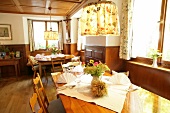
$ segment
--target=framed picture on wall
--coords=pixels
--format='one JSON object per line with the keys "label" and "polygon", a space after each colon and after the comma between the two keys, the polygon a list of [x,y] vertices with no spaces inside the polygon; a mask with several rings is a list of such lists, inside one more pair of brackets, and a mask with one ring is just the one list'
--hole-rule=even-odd
{"label": "framed picture on wall", "polygon": [[0,40],[12,40],[11,26],[10,24],[0,24]]}

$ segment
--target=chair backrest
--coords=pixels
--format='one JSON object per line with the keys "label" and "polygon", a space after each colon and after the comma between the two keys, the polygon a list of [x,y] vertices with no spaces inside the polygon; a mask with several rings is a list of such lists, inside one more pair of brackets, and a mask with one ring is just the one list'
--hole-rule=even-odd
{"label": "chair backrest", "polygon": [[36,113],[35,107],[37,104],[37,99],[38,101],[38,103],[40,108],[37,113],[44,113],[43,109],[43,105],[40,99],[39,101],[38,98],[37,94],[35,93],[33,93],[32,97],[30,99],[29,104],[33,113]]}
{"label": "chair backrest", "polygon": [[34,60],[34,57],[29,55],[28,56],[28,61],[29,65],[33,66],[32,67],[33,72],[34,70],[34,65],[37,65],[38,63],[38,61]]}
{"label": "chair backrest", "polygon": [[49,103],[45,90],[40,77],[39,73],[37,73],[37,77],[33,79],[34,89],[34,90],[37,94],[37,95],[41,100],[44,107],[44,110],[48,113],[48,110],[47,109],[49,105]]}
{"label": "chair backrest", "polygon": [[80,62],[80,56],[73,56],[75,57],[71,58],[71,61],[74,62]]}
{"label": "chair backrest", "polygon": [[62,64],[65,63],[65,57],[66,56],[62,57],[51,58],[52,70],[52,72],[63,72]]}

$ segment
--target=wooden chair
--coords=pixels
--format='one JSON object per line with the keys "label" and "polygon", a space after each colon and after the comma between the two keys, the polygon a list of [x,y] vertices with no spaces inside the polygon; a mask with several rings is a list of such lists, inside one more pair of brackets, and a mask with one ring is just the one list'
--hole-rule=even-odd
{"label": "wooden chair", "polygon": [[63,69],[62,64],[65,63],[65,57],[66,56],[62,57],[51,58],[52,67],[51,71],[52,69],[52,72],[63,72]]}
{"label": "wooden chair", "polygon": [[38,98],[37,94],[35,93],[33,93],[32,97],[30,99],[29,104],[33,113],[36,113],[35,107],[37,104],[37,99],[38,101],[38,102],[40,109],[36,112],[39,113],[44,113],[43,106],[43,105],[40,99],[39,101]]}
{"label": "wooden chair", "polygon": [[[34,71],[33,78],[37,77],[36,76],[36,74],[39,70],[39,66],[38,63],[34,63],[36,60],[34,62],[30,55],[28,55],[28,59],[29,63],[32,67],[33,73]],[[46,72],[46,67],[44,66],[42,66],[42,69],[44,73],[44,75],[46,79],[46,80],[48,84],[48,78]]]}
{"label": "wooden chair", "polygon": [[39,73],[37,73],[37,76],[34,80],[33,78],[34,87],[34,91],[38,94],[36,95],[40,98],[42,102],[44,107],[45,113],[65,113],[65,111],[64,107],[60,98],[58,99],[52,100],[50,103],[47,97],[46,93],[41,80]]}

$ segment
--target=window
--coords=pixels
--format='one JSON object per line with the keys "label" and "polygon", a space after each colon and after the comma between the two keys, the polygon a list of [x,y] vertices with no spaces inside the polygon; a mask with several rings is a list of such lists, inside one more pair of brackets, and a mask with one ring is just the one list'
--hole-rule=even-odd
{"label": "window", "polygon": [[[158,22],[160,19],[161,5],[161,1],[163,0],[135,0],[134,4],[133,21],[133,37],[136,45],[135,48],[138,48],[137,52],[138,52],[137,55],[141,57],[147,57],[147,53],[149,52],[150,48],[157,48],[158,46],[158,42],[159,36],[158,32],[159,28]],[[138,51],[139,49],[141,51]],[[152,9],[151,7],[152,5]]]}
{"label": "window", "polygon": [[[33,21],[33,30],[35,46],[35,50],[44,49],[46,49],[47,42],[49,47],[54,46],[58,47],[58,40],[48,40],[48,43],[45,39],[44,41],[44,31],[46,30],[50,30],[50,22],[44,21]],[[51,22],[51,26],[53,31],[58,31],[58,23],[56,22]]]}
{"label": "window", "polygon": [[148,58],[148,55],[149,51],[151,48],[160,50],[161,54],[162,52],[163,54],[162,58],[160,58],[160,62],[165,63],[162,61],[167,61],[165,62],[169,64],[170,62],[170,45],[167,43],[170,42],[170,2],[169,4],[168,0],[136,0],[134,1],[133,20],[133,42],[132,49],[135,54],[137,54],[138,57],[136,59],[144,58]]}

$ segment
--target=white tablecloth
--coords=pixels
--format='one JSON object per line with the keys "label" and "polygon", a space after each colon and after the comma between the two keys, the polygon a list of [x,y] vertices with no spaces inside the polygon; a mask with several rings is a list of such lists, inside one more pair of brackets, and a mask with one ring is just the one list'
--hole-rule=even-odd
{"label": "white tablecloth", "polygon": [[109,109],[120,113],[122,111],[124,103],[126,97],[127,91],[128,90],[131,83],[123,85],[117,85],[113,84],[108,81],[104,79],[102,80],[107,83],[108,89],[108,94],[106,96],[100,97],[93,97],[91,93],[90,88],[91,76],[85,75],[84,75],[79,78],[76,78],[75,81],[74,81],[70,83],[63,86],[77,85],[73,88],[68,87],[64,88],[62,86],[61,90],[59,87],[58,92],[58,93],[73,97],[74,97],[81,100],[88,102],[92,102],[96,103],[96,104]]}

